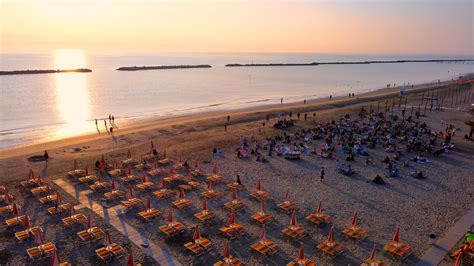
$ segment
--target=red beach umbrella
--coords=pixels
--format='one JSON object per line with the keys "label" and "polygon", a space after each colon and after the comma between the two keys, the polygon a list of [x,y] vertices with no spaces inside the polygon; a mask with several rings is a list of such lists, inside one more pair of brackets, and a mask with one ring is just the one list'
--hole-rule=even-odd
{"label": "red beach umbrella", "polygon": [[264,225],[263,224],[259,237],[260,240],[265,240],[266,238],[266,226]]}
{"label": "red beach umbrella", "polygon": [[163,153],[163,158],[167,158],[167,154],[165,149]]}
{"label": "red beach umbrella", "polygon": [[224,259],[228,259],[226,260],[230,259],[230,248],[229,241],[226,241],[223,252],[223,255]]}
{"label": "red beach umbrella", "polygon": [[203,199],[202,202],[202,209],[205,211],[209,210],[208,209],[207,203],[206,199]]}
{"label": "red beach umbrella", "polygon": [[289,195],[290,189],[288,189],[285,196],[285,202],[289,201]]}
{"label": "red beach umbrella", "polygon": [[154,169],[158,169],[158,164],[156,160],[154,162]]}
{"label": "red beach umbrella", "polygon": [[88,229],[92,228],[92,218],[90,213],[88,214],[87,227]]}
{"label": "red beach umbrella", "polygon": [[199,169],[199,162],[197,159],[195,162],[194,168]]}
{"label": "red beach umbrella", "polygon": [[169,223],[173,222],[173,213],[171,209],[170,209],[167,214],[167,220]]}
{"label": "red beach umbrella", "polygon": [[12,202],[12,198],[9,192],[7,191],[9,190],[5,190],[5,203],[9,204],[10,203]]}
{"label": "red beach umbrella", "polygon": [[130,175],[132,175],[132,171],[130,166],[128,169],[128,170],[127,174]]}
{"label": "red beach umbrella", "polygon": [[169,170],[169,174],[167,175],[171,176],[175,175],[175,172],[173,168],[170,168]]}
{"label": "red beach umbrella", "polygon": [[58,255],[56,250],[54,250],[52,256],[51,262],[51,266],[60,266],[61,262],[59,255]]}
{"label": "red beach umbrella", "polygon": [[352,217],[351,225],[352,224],[354,226],[356,226],[358,219],[358,214],[359,213],[355,212]]}
{"label": "red beach umbrella", "polygon": [[334,234],[333,230],[334,226],[332,226],[330,230],[328,235],[327,242],[331,243],[333,242]]}
{"label": "red beach umbrella", "polygon": [[142,181],[141,179],[142,183],[146,183],[147,182],[147,178],[145,174],[142,175]]}
{"label": "red beach umbrella", "polygon": [[151,209],[151,201],[150,197],[147,197],[146,200],[146,207],[147,211],[149,209]]}
{"label": "red beach umbrella", "polygon": [[212,173],[216,175],[218,173],[218,169],[217,164],[214,164],[213,168]]}
{"label": "red beach umbrella", "polygon": [[30,223],[29,216],[26,216],[26,218],[23,224],[23,225],[26,229],[30,228]]}
{"label": "red beach umbrella", "polygon": [[265,213],[265,202],[262,200],[260,200],[260,213]]}
{"label": "red beach umbrella", "polygon": [[165,183],[163,179],[160,181],[160,188],[163,189],[165,188]]}
{"label": "red beach umbrella", "polygon": [[297,258],[297,261],[303,261],[305,258],[304,250],[304,246],[305,245],[301,244]]}
{"label": "red beach umbrella", "polygon": [[397,242],[399,242],[399,228],[397,227],[394,234],[392,238],[392,241]]}
{"label": "red beach umbrella", "polygon": [[39,231],[37,232],[35,232],[34,235],[35,238],[34,239],[36,244],[38,245],[42,245],[43,243],[42,233]]}
{"label": "red beach umbrella", "polygon": [[73,165],[73,170],[76,170],[77,168],[77,162],[75,159]]}
{"label": "red beach umbrella", "polygon": [[461,266],[461,253],[462,255],[461,251],[456,257],[455,262],[454,261],[453,266]]}
{"label": "red beach umbrella", "polygon": [[102,170],[105,169],[106,165],[106,163],[104,155],[102,155],[100,163],[100,167]]}
{"label": "red beach umbrella", "polygon": [[46,191],[49,195],[50,192],[50,189],[49,184],[46,184]]}
{"label": "red beach umbrella", "polygon": [[257,190],[261,190],[261,183],[259,179],[257,182],[256,188]]}
{"label": "red beach umbrella", "polygon": [[322,205],[322,201],[319,201],[318,208],[317,206],[317,211],[315,212],[320,213],[321,213]]}
{"label": "red beach umbrella", "polygon": [[103,240],[103,245],[107,247],[107,246],[111,245],[112,241],[111,243],[111,239],[108,231],[105,231],[104,237]]}
{"label": "red beach umbrella", "polygon": [[183,189],[180,189],[178,197],[180,198],[178,199],[184,199],[185,197],[185,193]]}
{"label": "red beach umbrella", "polygon": [[127,155],[127,156],[129,160],[132,156],[131,151],[129,148]]}
{"label": "red beach umbrella", "polygon": [[34,173],[32,169],[29,170],[28,178],[30,179],[34,179]]}
{"label": "red beach umbrella", "polygon": [[89,175],[88,168],[86,165],[85,170],[85,175],[88,176]]}
{"label": "red beach umbrella", "polygon": [[75,215],[76,212],[73,205],[71,205],[70,210],[70,212],[71,216]]}
{"label": "red beach umbrella", "polygon": [[209,191],[213,190],[212,189],[212,181],[209,180],[208,182],[208,186],[207,186]]}
{"label": "red beach umbrella", "polygon": [[128,188],[128,197],[130,198],[134,198],[133,188],[130,186]]}
{"label": "red beach umbrella", "polygon": [[229,225],[235,224],[235,214],[234,210],[232,210],[229,218]]}
{"label": "red beach umbrella", "polygon": [[116,190],[116,186],[115,179],[112,179],[112,182],[111,187],[112,191]]}
{"label": "red beach umbrella", "polygon": [[199,228],[199,224],[197,224],[194,231],[193,235],[193,239],[195,240],[199,240],[201,237],[201,236]]}
{"label": "red beach umbrella", "polygon": [[128,259],[127,262],[127,266],[133,266],[135,265],[133,256],[132,251],[130,248]]}
{"label": "red beach umbrella", "polygon": [[237,193],[234,191],[232,194],[232,199],[233,201],[237,200]]}
{"label": "red beach umbrella", "polygon": [[375,243],[368,259],[368,261],[369,263],[375,260],[376,252],[376,248]]}
{"label": "red beach umbrella", "polygon": [[12,214],[15,216],[17,216],[19,211],[18,208],[17,204],[15,203],[13,203],[12,210]]}
{"label": "red beach umbrella", "polygon": [[295,226],[297,225],[296,217],[296,213],[297,212],[293,211],[290,222],[290,225]]}
{"label": "red beach umbrella", "polygon": [[56,205],[59,205],[57,206],[61,205],[62,201],[61,197],[59,192],[56,193],[56,199],[55,201]]}

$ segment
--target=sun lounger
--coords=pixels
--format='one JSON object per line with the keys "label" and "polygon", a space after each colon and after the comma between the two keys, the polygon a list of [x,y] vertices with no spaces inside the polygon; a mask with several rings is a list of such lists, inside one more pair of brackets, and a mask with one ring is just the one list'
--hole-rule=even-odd
{"label": "sun lounger", "polygon": [[43,185],[45,186],[42,186],[31,189],[31,193],[35,196],[43,194],[48,193],[50,189],[49,188],[47,185]]}
{"label": "sun lounger", "polygon": [[129,158],[124,160],[120,163],[122,163],[122,167],[134,166],[135,165],[138,163],[137,160],[136,160],[132,158]]}
{"label": "sun lounger", "polygon": [[325,224],[329,223],[329,222],[331,218],[330,216],[323,213],[318,213],[316,212],[311,214],[306,217],[306,220],[316,225],[321,226],[325,225]]}
{"label": "sun lounger", "polygon": [[214,266],[237,266],[244,265],[238,259],[232,256],[230,256],[227,260],[215,262]]}
{"label": "sun lounger", "polygon": [[171,160],[167,158],[164,158],[160,160],[159,159],[158,164],[165,166],[166,165],[167,165],[171,164]]}
{"label": "sun lounger", "polygon": [[103,199],[107,200],[105,201],[110,201],[115,200],[121,198],[125,196],[125,192],[121,190],[113,190],[113,191],[105,193]]}
{"label": "sun lounger", "polygon": [[383,262],[379,259],[375,259],[373,260],[368,260],[362,263],[361,266],[387,266],[389,265]]}
{"label": "sun lounger", "polygon": [[80,214],[75,214],[68,217],[62,219],[62,222],[64,226],[69,227],[76,224],[86,223],[87,221],[87,217],[83,214],[78,213]]}
{"label": "sun lounger", "polygon": [[347,237],[347,238],[359,240],[367,238],[366,237],[366,230],[356,226],[352,225],[346,228],[342,231],[343,235]]}
{"label": "sun lounger", "polygon": [[134,168],[138,170],[143,170],[151,168],[151,165],[147,163],[139,163],[135,165]]}
{"label": "sun lounger", "polygon": [[181,198],[181,199],[176,200],[172,202],[172,205],[179,209],[182,209],[188,207],[192,205],[192,203],[189,199],[185,198]]}
{"label": "sun lounger", "polygon": [[384,249],[385,252],[390,255],[396,259],[404,260],[406,258],[410,255],[411,255],[412,251],[410,246],[402,243],[400,242],[392,241],[390,244],[385,246]]}
{"label": "sun lounger", "polygon": [[97,227],[92,227],[86,230],[83,230],[77,233],[78,236],[82,241],[87,242],[88,242],[100,239],[104,234],[103,230]]}
{"label": "sun lounger", "polygon": [[125,200],[121,201],[121,205],[125,207],[126,208],[128,208],[140,206],[142,205],[142,201],[138,198],[132,198]]}
{"label": "sun lounger", "polygon": [[236,211],[241,209],[245,207],[245,206],[243,202],[237,199],[235,200],[233,200],[224,204],[225,208]]}
{"label": "sun lounger", "polygon": [[160,212],[156,209],[155,208],[151,208],[146,210],[145,210],[138,213],[139,217],[146,221],[149,221],[155,218],[160,216]]}
{"label": "sun lounger", "polygon": [[269,240],[265,239],[263,239],[256,242],[251,245],[251,248],[256,251],[265,256],[273,254],[278,250],[278,246],[273,242]]}
{"label": "sun lounger", "polygon": [[163,179],[166,183],[170,183],[180,180],[184,180],[184,176],[180,174],[173,174],[173,175],[163,178]]}
{"label": "sun lounger", "polygon": [[4,215],[12,213],[14,208],[13,205],[13,204],[10,205],[2,207],[0,207],[0,215]]}
{"label": "sun lounger", "polygon": [[71,203],[64,203],[66,204],[62,204],[56,207],[52,207],[48,208],[48,213],[52,216],[62,213],[68,212],[71,209],[72,205]]}
{"label": "sun lounger", "polygon": [[235,239],[241,236],[245,231],[242,225],[234,223],[220,228],[219,231],[220,232],[226,237],[230,239]]}
{"label": "sun lounger", "polygon": [[169,189],[160,189],[160,190],[153,192],[153,194],[155,197],[160,199],[163,198],[171,196],[175,194],[175,192]]}
{"label": "sun lounger", "polygon": [[305,230],[301,227],[293,225],[290,225],[288,226],[282,230],[283,233],[288,236],[295,240],[298,240],[305,236]]}
{"label": "sun lounger", "polygon": [[95,251],[98,257],[104,261],[106,261],[113,257],[118,258],[124,255],[125,254],[125,250],[119,245],[115,243],[113,243],[105,247],[100,248]]}
{"label": "sun lounger", "polygon": [[33,179],[28,179],[20,182],[20,184],[23,188],[27,188],[35,186],[39,186],[41,183],[41,179],[39,178],[31,178]]}
{"label": "sun lounger", "polygon": [[207,178],[207,181],[214,182],[212,183],[221,182],[223,180],[223,176],[216,174],[214,174],[212,175]]}
{"label": "sun lounger", "polygon": [[271,213],[265,212],[260,212],[253,215],[252,216],[252,220],[256,221],[262,224],[265,224],[271,222],[273,219],[273,215]]}
{"label": "sun lounger", "polygon": [[194,217],[200,221],[200,222],[204,223],[208,223],[212,221],[215,217],[215,213],[212,211],[206,210],[204,210],[202,211],[195,214],[194,213]]}
{"label": "sun lounger", "polygon": [[343,253],[342,246],[340,243],[334,242],[328,242],[327,240],[317,245],[316,248],[322,252],[324,254],[328,255],[332,257],[335,257]]}
{"label": "sun lounger", "polygon": [[26,215],[21,215],[17,217],[11,218],[6,220],[5,222],[8,227],[14,226],[22,224],[24,224],[27,219],[29,219],[29,217],[25,214]]}
{"label": "sun lounger", "polygon": [[236,182],[230,182],[232,183],[228,183],[227,186],[230,190],[235,191],[237,191],[243,189],[243,186]]}
{"label": "sun lounger", "polygon": [[262,190],[258,190],[252,193],[251,194],[252,197],[257,200],[264,200],[268,199],[270,195],[269,194],[268,192]]}
{"label": "sun lounger", "polygon": [[121,175],[123,173],[121,169],[114,169],[110,171],[109,170],[108,175],[112,177],[116,177]]}
{"label": "sun lounger", "polygon": [[98,180],[97,176],[93,175],[88,175],[84,177],[82,177],[78,179],[81,184],[89,183],[92,182],[96,182]]}
{"label": "sun lounger", "polygon": [[57,197],[57,196],[56,192],[55,194],[51,194],[47,196],[39,198],[39,201],[43,204],[45,204],[56,201]]}
{"label": "sun lounger", "polygon": [[210,250],[212,246],[212,242],[206,238],[200,237],[200,238],[195,240],[194,242],[189,242],[184,245],[186,248],[192,252],[197,255],[201,255],[203,251],[205,251]]}
{"label": "sun lounger", "polygon": [[294,203],[290,201],[285,201],[279,204],[278,203],[278,208],[288,213],[292,213],[294,211],[298,209],[295,203]]}
{"label": "sun lounger", "polygon": [[108,188],[112,185],[111,184],[107,182],[100,182],[98,181],[96,182],[88,188],[95,192],[98,191]]}
{"label": "sun lounger", "polygon": [[38,226],[34,226],[29,228],[28,229],[17,232],[15,232],[15,238],[20,242],[21,242],[33,236],[37,233],[41,233],[43,232],[42,228]]}
{"label": "sun lounger", "polygon": [[125,183],[127,183],[135,181],[139,179],[139,177],[135,175],[128,175],[120,179]]}
{"label": "sun lounger", "polygon": [[54,243],[50,242],[43,244],[36,247],[28,248],[26,251],[28,255],[32,260],[36,260],[42,257],[43,256],[50,256],[56,249],[56,247]]}
{"label": "sun lounger", "polygon": [[316,266],[316,264],[308,259],[309,258],[305,258],[302,260],[295,260],[287,264],[287,266]]}
{"label": "sun lounger", "polygon": [[201,193],[201,196],[207,199],[213,199],[221,196],[222,194],[222,193],[213,189],[209,190],[208,190]]}
{"label": "sun lounger", "polygon": [[153,169],[149,171],[148,174],[153,177],[154,177],[164,174],[165,171],[162,169]]}
{"label": "sun lounger", "polygon": [[86,171],[83,169],[76,169],[71,171],[70,171],[66,174],[70,177],[76,178],[85,176],[86,175]]}
{"label": "sun lounger", "polygon": [[205,174],[201,169],[197,168],[194,168],[190,170],[190,172],[191,176],[196,177],[200,177],[205,175]]}
{"label": "sun lounger", "polygon": [[183,224],[182,224],[178,221],[173,221],[173,222],[160,226],[159,229],[168,236],[173,236],[179,233],[184,232],[185,228]]}
{"label": "sun lounger", "polygon": [[155,186],[156,185],[152,182],[144,182],[139,184],[138,184],[134,187],[136,187],[136,190],[141,191],[145,191],[153,189]]}

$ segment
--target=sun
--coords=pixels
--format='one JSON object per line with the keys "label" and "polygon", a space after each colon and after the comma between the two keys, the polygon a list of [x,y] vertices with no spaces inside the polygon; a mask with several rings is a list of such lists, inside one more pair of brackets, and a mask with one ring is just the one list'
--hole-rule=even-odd
{"label": "sun", "polygon": [[86,62],[85,58],[84,53],[82,50],[78,49],[59,49],[55,51],[55,68],[58,69],[70,69],[85,68],[86,66]]}

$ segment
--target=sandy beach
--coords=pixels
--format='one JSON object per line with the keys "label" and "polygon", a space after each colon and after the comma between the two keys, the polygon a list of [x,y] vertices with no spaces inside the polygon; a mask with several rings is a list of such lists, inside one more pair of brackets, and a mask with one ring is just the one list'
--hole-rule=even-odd
{"label": "sandy beach", "polygon": [[[82,204],[78,204],[78,194],[89,189],[66,175],[76,161],[79,168],[95,173],[94,163],[103,156],[111,163],[118,163],[127,158],[128,151],[137,160],[148,153],[152,141],[161,158],[166,150],[166,157],[175,162],[187,160],[191,166],[198,160],[203,171],[209,176],[215,164],[224,180],[213,185],[223,195],[208,202],[209,209],[217,213],[213,224],[201,224],[201,234],[212,242],[213,249],[197,258],[182,246],[193,239],[193,227],[199,222],[192,216],[201,210],[201,193],[206,190],[206,177],[192,178],[200,184],[197,189],[187,192],[186,197],[192,201],[192,207],[186,210],[178,210],[170,204],[175,198],[157,200],[152,197],[152,205],[162,213],[160,217],[146,224],[137,218],[137,210],[117,214],[121,219],[183,265],[207,265],[221,260],[226,238],[219,234],[219,228],[228,222],[229,212],[222,206],[231,199],[231,194],[226,185],[239,174],[244,185],[237,197],[247,206],[236,214],[236,220],[245,227],[246,234],[230,242],[231,254],[247,265],[284,265],[296,258],[300,244],[304,245],[307,257],[319,265],[358,265],[369,257],[372,247],[376,246],[379,258],[390,265],[414,265],[428,248],[428,234],[440,237],[473,206],[474,142],[462,139],[470,130],[464,122],[471,119],[472,86],[467,90],[458,90],[459,86],[450,81],[437,84],[420,84],[406,90],[403,98],[399,98],[399,88],[390,88],[354,96],[295,103],[270,105],[226,112],[222,111],[154,120],[120,129],[112,135],[88,135],[0,151],[0,182],[14,197],[22,212],[30,216],[32,224],[42,226],[45,240],[56,243],[61,258],[75,265],[96,265],[99,261],[94,251],[102,241],[82,245],[76,234],[83,226],[64,228],[59,217],[51,217],[46,214],[47,207],[39,202],[28,190],[20,187],[19,182],[27,178],[29,169],[40,175],[53,191],[61,194],[63,201],[77,204],[77,213],[92,214],[94,225],[109,231],[113,241],[133,252],[135,259],[144,265],[167,264],[171,261],[155,261],[143,252],[143,247],[132,243],[122,232]],[[293,136],[296,132],[335,120],[346,114],[355,119],[362,108],[383,112],[387,103],[390,110],[385,113],[401,116],[404,108],[407,116],[422,103],[424,97],[437,97],[442,110],[421,107],[420,123],[424,121],[431,130],[441,132],[450,124],[459,129],[452,138],[455,148],[439,156],[427,155],[428,163],[410,163],[410,167],[403,167],[401,163],[414,157],[418,153],[405,153],[401,161],[394,163],[399,170],[399,177],[386,177],[386,165],[380,161],[389,154],[380,146],[368,149],[374,165],[366,165],[364,156],[356,156],[351,165],[357,174],[349,177],[336,172],[335,160],[324,159],[310,153],[301,155],[301,160],[291,161],[281,156],[265,156],[267,163],[257,162],[254,154],[242,160],[235,156],[241,144],[240,136],[261,141],[268,137],[285,133]],[[266,228],[267,237],[278,245],[278,253],[264,257],[251,250],[250,245],[258,240],[261,226],[251,220],[251,216],[259,211],[259,202],[250,198],[258,180],[271,196],[264,209],[273,214],[274,219]],[[18,265],[35,263],[27,260],[25,249],[34,245],[32,239],[17,245],[13,234],[19,228],[7,228],[2,217],[0,249],[0,264]],[[293,242],[281,233],[290,221],[290,215],[279,210],[277,205],[282,202],[290,188],[290,199],[299,207],[296,213],[298,224],[306,230],[306,237]],[[382,252],[383,247],[390,242],[396,227],[400,228],[400,240],[411,247],[413,254],[403,261],[393,260]],[[329,260],[314,247],[325,240],[332,225],[335,232],[334,239],[343,245],[344,254]],[[174,216],[186,226],[185,232],[178,237],[168,238],[157,228],[166,223],[166,212],[173,208]],[[349,225],[354,211],[359,215],[358,225],[367,230],[367,240],[357,241],[344,238],[340,232]],[[313,211],[322,200],[323,212],[331,216],[331,224],[320,228],[306,222],[305,217]],[[290,111],[295,126],[285,129],[272,128],[279,114],[288,117]],[[76,196],[68,193],[54,183],[58,178],[76,188]],[[30,162],[29,157],[42,154],[47,149],[50,157],[48,162]],[[89,200],[101,204],[102,193],[88,193]],[[387,184],[378,186],[370,181],[379,173]],[[421,171],[427,176],[424,180],[410,177],[411,171]],[[346,155],[337,148],[333,156],[343,162]],[[123,265],[128,257],[124,257],[111,261],[111,265]],[[324,143],[322,139],[308,142],[315,149]],[[152,192],[137,192],[137,196],[144,201]],[[105,204],[104,210],[119,205],[120,201]],[[156,185],[166,174],[159,177],[148,177]],[[213,148],[221,149],[223,156],[212,155]],[[326,174],[323,183],[319,177],[323,166]],[[133,169],[134,174],[140,177],[146,172]],[[231,118],[225,132],[224,125],[228,114]],[[116,182],[121,189],[126,190],[128,185]],[[186,176],[187,180],[191,178],[186,171],[176,170]],[[163,171],[168,172],[169,166],[162,166]],[[179,183],[171,186],[177,192]],[[110,181],[111,177],[105,175],[104,180]],[[295,116],[301,112],[300,120]]]}

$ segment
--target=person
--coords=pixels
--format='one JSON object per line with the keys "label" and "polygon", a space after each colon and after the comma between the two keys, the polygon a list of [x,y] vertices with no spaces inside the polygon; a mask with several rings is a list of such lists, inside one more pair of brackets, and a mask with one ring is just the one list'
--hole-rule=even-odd
{"label": "person", "polygon": [[306,99],[304,99],[304,104],[306,104]]}
{"label": "person", "polygon": [[112,122],[114,122],[114,115],[112,115]]}
{"label": "person", "polygon": [[428,243],[430,246],[434,244],[436,237],[436,235],[434,234],[430,234],[428,239]]}
{"label": "person", "polygon": [[242,185],[242,183],[240,179],[240,175],[238,173],[236,176],[236,182],[240,185]]}
{"label": "person", "polygon": [[376,184],[383,184],[385,183],[381,176],[378,174],[377,174],[375,178],[374,178],[372,182]]}
{"label": "person", "polygon": [[95,163],[96,170],[97,169],[101,168],[100,167],[100,163],[98,159]]}
{"label": "person", "polygon": [[271,115],[267,114],[266,119],[267,122],[269,122],[270,116]]}
{"label": "person", "polygon": [[292,111],[290,111],[289,113],[289,117],[291,120],[292,116]]}
{"label": "person", "polygon": [[305,121],[307,121],[307,115],[308,117],[307,113],[305,113],[304,118]]}
{"label": "person", "polygon": [[230,115],[228,115],[227,118],[227,123],[230,123]]}
{"label": "person", "polygon": [[158,154],[157,150],[156,150],[154,147],[152,152],[154,156],[157,156]]}
{"label": "person", "polygon": [[281,105],[283,102],[283,97],[281,97]]}
{"label": "person", "polygon": [[224,127],[225,133],[227,130],[227,123],[225,123]]}
{"label": "person", "polygon": [[108,119],[109,117],[109,121],[111,121],[111,115],[109,113]]}
{"label": "person", "polygon": [[109,129],[111,134],[112,132],[113,134],[113,127],[111,127]]}
{"label": "person", "polygon": [[297,119],[300,120],[300,113],[298,111],[297,115]]}
{"label": "person", "polygon": [[332,95],[330,95],[330,101],[332,99]]}
{"label": "person", "polygon": [[45,149],[44,154],[43,156],[46,162],[49,160],[49,155],[47,149],[46,151]]}
{"label": "person", "polygon": [[324,178],[325,174],[324,167],[322,167],[320,174],[320,181],[322,182]]}
{"label": "person", "polygon": [[95,120],[95,122],[96,128],[98,126],[98,122],[96,118]]}

